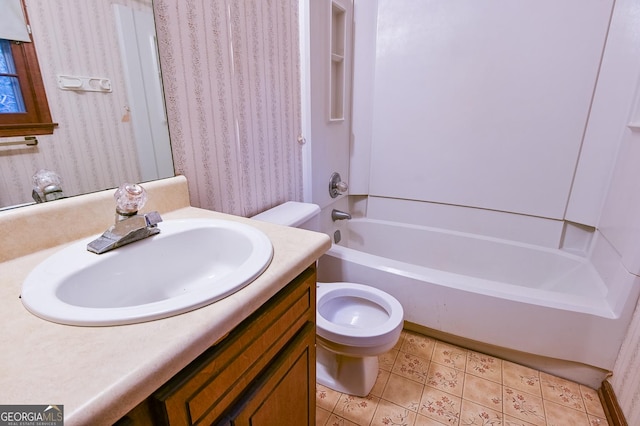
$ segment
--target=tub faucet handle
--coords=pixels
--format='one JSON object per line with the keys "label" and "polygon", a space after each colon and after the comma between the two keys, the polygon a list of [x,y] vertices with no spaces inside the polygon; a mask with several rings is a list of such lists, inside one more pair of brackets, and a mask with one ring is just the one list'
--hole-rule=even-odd
{"label": "tub faucet handle", "polygon": [[329,191],[331,198],[335,198],[342,194],[346,193],[348,189],[347,183],[342,181],[340,174],[335,171],[331,176],[329,184]]}

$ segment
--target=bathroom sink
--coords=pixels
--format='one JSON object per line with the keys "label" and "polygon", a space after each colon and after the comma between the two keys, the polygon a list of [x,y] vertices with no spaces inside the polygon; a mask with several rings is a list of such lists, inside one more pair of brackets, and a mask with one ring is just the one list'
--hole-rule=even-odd
{"label": "bathroom sink", "polygon": [[271,242],[264,233],[248,225],[232,221],[211,219],[167,220],[156,225],[162,230],[159,234],[100,255],[87,251],[87,245],[95,236],[72,244],[51,256],[35,267],[23,283],[21,296],[24,306],[32,313],[44,319],[65,324],[87,326],[100,326],[129,324],[164,318],[196,309],[217,301],[239,290],[253,281],[269,266],[273,252]]}

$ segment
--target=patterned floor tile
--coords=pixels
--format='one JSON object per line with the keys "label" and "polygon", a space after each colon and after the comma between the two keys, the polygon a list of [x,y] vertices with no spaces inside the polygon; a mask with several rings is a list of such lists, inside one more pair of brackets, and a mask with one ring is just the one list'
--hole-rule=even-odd
{"label": "patterned floor tile", "polygon": [[569,409],[564,405],[549,401],[544,401],[546,420],[548,426],[582,426],[589,425],[589,420],[586,412],[577,410]]}
{"label": "patterned floor tile", "polygon": [[506,361],[503,360],[502,367],[503,384],[514,389],[538,396],[542,396],[540,383],[539,372],[533,369]]}
{"label": "patterned floor tile", "polygon": [[430,365],[428,376],[426,383],[429,386],[447,392],[456,396],[462,396],[464,381],[464,371],[432,362]]}
{"label": "patterned floor tile", "polygon": [[334,390],[328,388],[320,384],[316,384],[316,403],[319,407],[324,409],[330,412],[333,410],[341,395],[341,393]]}
{"label": "patterned floor tile", "polygon": [[542,393],[544,399],[550,401],[578,410],[585,411],[585,407],[583,401],[579,385],[570,381],[541,372],[540,377]]}
{"label": "patterned floor tile", "polygon": [[435,340],[417,333],[406,331],[404,335],[403,343],[400,349],[404,352],[415,355],[427,360],[431,359],[436,342]]}
{"label": "patterned floor tile", "polygon": [[416,381],[422,384],[426,382],[429,370],[430,361],[413,354],[400,351],[397,356],[391,372]]}
{"label": "patterned floor tile", "polygon": [[452,424],[450,423],[442,423],[438,421],[422,415],[418,414],[415,422],[414,426],[442,426],[444,425],[449,426]]}
{"label": "patterned floor tile", "polygon": [[493,381],[474,376],[470,374],[466,374],[464,383],[463,394],[463,399],[471,401],[497,411],[502,412],[502,385]]}
{"label": "patterned floor tile", "polygon": [[414,332],[404,330],[399,341],[393,349],[379,357],[379,370],[376,382],[368,397],[361,398],[343,394],[320,385],[316,385],[316,426],[400,426],[574,426],[609,426],[597,391],[588,387],[520,365],[432,339]]}
{"label": "patterned floor tile", "polygon": [[502,383],[502,360],[487,355],[472,351],[469,351],[467,356],[466,371],[467,373],[493,381],[497,383]]}
{"label": "patterned floor tile", "polygon": [[372,418],[380,398],[372,396],[364,397],[365,398],[350,395],[342,394],[333,411],[337,415],[354,423],[360,425],[368,425]]}
{"label": "patterned floor tile", "polygon": [[403,344],[404,344],[405,338],[407,334],[407,331],[403,330],[398,340],[392,349],[396,350],[400,350]]}
{"label": "patterned floor tile", "polygon": [[534,424],[512,417],[503,413],[503,425],[506,426],[535,426]]}
{"label": "patterned floor tile", "polygon": [[381,398],[413,411],[417,411],[421,398],[424,386],[414,381],[395,374],[391,374],[386,385]]}
{"label": "patterned floor tile", "polygon": [[420,402],[418,413],[427,417],[445,424],[458,425],[460,418],[461,405],[462,399],[442,391],[426,386]]}
{"label": "patterned floor tile", "polygon": [[608,426],[608,422],[607,422],[606,418],[597,417],[597,416],[588,415],[589,419],[589,425],[592,426]]}
{"label": "patterned floor tile", "polygon": [[481,405],[462,399],[462,406],[460,418],[460,426],[495,426],[502,425],[502,412],[499,410],[493,410]]}
{"label": "patterned floor tile", "polygon": [[387,371],[380,369],[375,383],[371,391],[370,390],[370,395],[381,397],[389,377],[390,373]]}
{"label": "patterned floor tile", "polygon": [[432,361],[443,365],[465,371],[468,350],[441,342],[436,342],[436,344],[433,352]]}
{"label": "patterned floor tile", "polygon": [[316,426],[325,426],[332,414],[331,412],[317,406],[316,409]]}
{"label": "patterned floor tile", "polygon": [[503,413],[511,416],[539,426],[545,426],[545,415],[542,398],[511,388],[505,386],[503,389]]}
{"label": "patterned floor tile", "polygon": [[381,400],[378,405],[371,424],[379,425],[400,426],[413,426],[417,415],[415,412],[385,400]]}
{"label": "patterned floor tile", "polygon": [[600,399],[596,390],[590,388],[580,384],[580,389],[585,407],[587,413],[595,417],[602,418],[606,418]]}
{"label": "patterned floor tile", "polygon": [[334,414],[332,414],[325,425],[328,426],[362,426],[365,424],[361,423],[355,423]]}
{"label": "patterned floor tile", "polygon": [[391,371],[395,362],[396,358],[398,354],[398,350],[392,350],[388,352],[379,356],[378,357],[379,368],[387,371]]}

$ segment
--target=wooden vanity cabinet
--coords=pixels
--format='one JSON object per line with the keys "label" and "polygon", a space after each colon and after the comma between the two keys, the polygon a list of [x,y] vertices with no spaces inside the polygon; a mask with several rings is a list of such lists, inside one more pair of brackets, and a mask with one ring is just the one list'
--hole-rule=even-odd
{"label": "wooden vanity cabinet", "polygon": [[127,416],[132,424],[145,424],[144,419],[150,417],[151,424],[158,425],[249,425],[260,426],[290,424],[295,425],[315,425],[315,310],[316,270],[312,265],[220,341],[210,348],[170,380]]}

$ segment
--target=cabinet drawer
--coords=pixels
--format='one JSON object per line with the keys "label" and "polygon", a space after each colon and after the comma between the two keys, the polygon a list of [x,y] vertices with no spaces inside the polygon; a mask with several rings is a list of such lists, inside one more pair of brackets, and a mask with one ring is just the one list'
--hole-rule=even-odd
{"label": "cabinet drawer", "polygon": [[159,421],[173,425],[189,425],[197,423],[209,424],[217,419],[238,397],[305,324],[315,322],[315,267],[306,270],[262,307],[239,325],[221,342],[205,352],[159,390],[152,397],[153,405]]}

